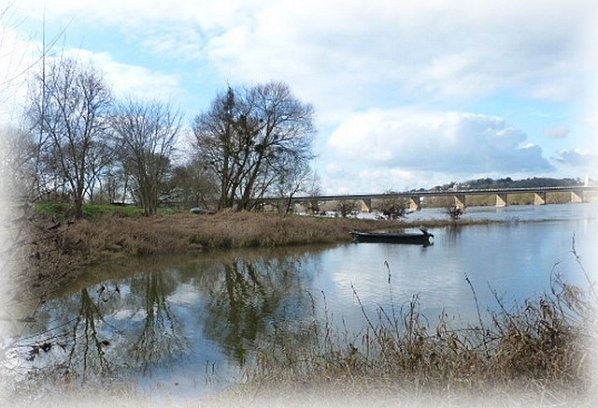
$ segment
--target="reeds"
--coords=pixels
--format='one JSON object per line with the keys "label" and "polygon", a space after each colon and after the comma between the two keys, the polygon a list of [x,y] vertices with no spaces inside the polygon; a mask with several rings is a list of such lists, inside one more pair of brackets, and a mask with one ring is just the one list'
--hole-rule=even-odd
{"label": "reeds", "polygon": [[[497,310],[483,316],[480,312],[478,321],[463,328],[451,328],[449,316],[442,312],[434,326],[422,315],[417,295],[400,306],[393,302],[386,308],[379,306],[373,315],[366,313],[357,291],[353,289],[363,314],[364,328],[360,334],[352,337],[345,331],[333,327],[325,310],[323,319],[313,316],[312,321],[291,333],[278,333],[278,346],[258,351],[255,367],[248,372],[248,389],[293,389],[297,387],[335,390],[344,395],[361,396],[363,392],[386,396],[440,396],[448,398],[481,398],[485,395],[491,395],[499,400],[542,399],[542,405],[580,403],[590,398],[587,393],[591,386],[590,367],[596,339],[594,334],[597,299],[593,293],[564,283],[558,274],[553,274],[551,292],[508,310],[496,296]],[[388,267],[389,295],[392,299],[391,273]],[[477,297],[472,285],[472,296]]]}

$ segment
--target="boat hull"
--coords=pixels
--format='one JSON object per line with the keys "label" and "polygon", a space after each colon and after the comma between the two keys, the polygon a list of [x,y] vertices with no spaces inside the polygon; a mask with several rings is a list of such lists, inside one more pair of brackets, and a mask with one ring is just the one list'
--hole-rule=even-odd
{"label": "boat hull", "polygon": [[355,242],[372,243],[386,243],[407,244],[428,245],[432,244],[430,238],[434,236],[428,232],[416,233],[377,233],[373,232],[369,233],[365,232],[351,232],[352,235]]}

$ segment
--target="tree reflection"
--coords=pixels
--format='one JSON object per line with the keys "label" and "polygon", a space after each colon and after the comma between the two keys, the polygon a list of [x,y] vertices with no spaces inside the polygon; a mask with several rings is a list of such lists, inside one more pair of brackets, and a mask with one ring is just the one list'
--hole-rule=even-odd
{"label": "tree reflection", "polygon": [[206,320],[206,336],[223,345],[225,352],[242,367],[247,364],[248,351],[255,350],[259,341],[275,334],[281,325],[291,325],[293,321],[301,318],[309,308],[301,307],[308,299],[302,280],[297,272],[297,264],[292,260],[293,259],[244,261],[237,260],[223,264],[223,278],[211,293]]}
{"label": "tree reflection", "polygon": [[187,342],[182,333],[182,328],[176,319],[166,299],[167,290],[163,274],[155,272],[147,272],[145,276],[145,309],[146,317],[141,334],[130,349],[131,355],[145,374],[153,364],[172,360],[182,353],[187,349]]}
{"label": "tree reflection", "polygon": [[[41,378],[54,384],[68,382],[79,381],[83,384],[94,381],[105,382],[115,378],[119,367],[114,358],[114,353],[110,353],[111,341],[111,333],[101,311],[98,300],[94,300],[88,289],[82,289],[78,295],[71,296],[68,300],[58,303],[51,302],[45,307],[48,320],[47,327],[36,330],[35,334],[25,337],[14,344],[9,354],[14,361],[23,361],[13,368],[25,372],[24,383],[17,386],[36,385]],[[59,319],[51,320],[51,312],[57,312]]]}
{"label": "tree reflection", "polygon": [[[65,382],[79,381],[83,384],[94,382],[108,383],[123,378],[130,368],[139,368],[143,373],[147,373],[151,365],[170,361],[187,349],[187,343],[182,333],[182,326],[177,321],[166,298],[178,284],[174,279],[167,280],[161,272],[147,272],[141,276],[131,278],[128,282],[112,283],[102,283],[93,288],[81,289],[78,294],[48,302],[38,313],[39,325],[31,328],[31,334],[13,346],[14,356],[21,361],[19,369],[24,372],[27,379],[19,387],[36,384],[41,377],[57,384]],[[120,313],[143,316],[140,326],[129,319],[116,317]]]}
{"label": "tree reflection", "polygon": [[[197,376],[203,372],[202,360],[228,361],[231,366],[245,367],[252,361],[253,351],[285,346],[288,339],[301,337],[300,328],[312,309],[306,285],[312,280],[303,263],[310,263],[309,254],[297,252],[293,255],[287,252],[245,253],[238,252],[197,257],[188,262],[174,265],[172,259],[166,259],[161,263],[145,260],[139,265],[126,267],[142,272],[129,277],[100,282],[94,286],[77,290],[66,296],[47,301],[38,311],[19,341],[13,346],[15,363],[20,371],[14,387],[25,389],[25,393],[43,394],[37,384],[53,387],[68,382],[95,383],[117,385],[128,380],[137,381],[139,375],[147,376],[183,364],[198,364]],[[218,344],[217,351],[205,344]],[[183,363],[182,356],[189,356]]]}
{"label": "tree reflection", "polygon": [[88,372],[91,369],[94,374],[103,377],[110,375],[113,371],[113,364],[106,358],[105,347],[109,346],[110,342],[100,336],[97,323],[103,322],[102,315],[98,306],[91,298],[87,289],[82,289],[80,294],[81,306],[79,314],[76,319],[72,332],[72,344],[66,366],[67,373],[80,366],[82,381],[85,382],[87,378]]}

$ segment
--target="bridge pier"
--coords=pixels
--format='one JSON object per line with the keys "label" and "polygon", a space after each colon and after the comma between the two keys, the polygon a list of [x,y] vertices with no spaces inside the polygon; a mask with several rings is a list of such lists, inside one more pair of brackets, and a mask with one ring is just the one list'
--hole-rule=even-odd
{"label": "bridge pier", "polygon": [[[582,203],[589,199],[593,200],[598,191],[598,185],[586,186],[578,185],[574,186],[548,187],[521,188],[471,189],[446,191],[424,190],[415,190],[399,193],[343,195],[317,196],[303,196],[291,198],[292,203],[303,203],[316,209],[319,202],[341,202],[345,200],[351,200],[353,206],[360,201],[363,211],[372,212],[372,200],[402,199],[404,205],[408,205],[410,210],[419,210],[424,200],[431,198],[438,198],[438,203],[444,206],[453,206],[463,209],[467,206],[466,196],[486,196],[485,203],[490,198],[495,198],[497,206],[508,205],[507,195],[525,195],[528,204],[533,194],[533,205],[544,205],[554,202],[560,202],[564,199],[571,203]],[[268,197],[261,200],[262,204],[276,205],[282,202],[287,202],[289,198],[285,197]],[[559,200],[550,200],[551,194],[559,194]]]}
{"label": "bridge pier", "polygon": [[575,191],[571,191],[570,196],[570,203],[583,203],[583,190],[579,190]]}
{"label": "bridge pier", "polygon": [[546,192],[536,193],[538,192],[534,193],[534,205],[545,205],[546,203]]}
{"label": "bridge pier", "polygon": [[409,200],[409,209],[412,211],[417,211],[421,210],[421,200],[419,196],[415,196],[417,197],[410,197]]}
{"label": "bridge pier", "polygon": [[458,195],[454,195],[454,203],[455,207],[462,209],[462,210],[465,209],[466,202],[464,194],[456,194]]}
{"label": "bridge pier", "polygon": [[498,207],[503,207],[508,206],[508,197],[506,193],[498,193],[500,194],[496,194],[496,201],[495,206]]}
{"label": "bridge pier", "polygon": [[373,200],[369,199],[362,199],[361,202],[361,207],[360,205],[361,212],[368,213],[372,212],[371,211],[372,206],[371,201]]}

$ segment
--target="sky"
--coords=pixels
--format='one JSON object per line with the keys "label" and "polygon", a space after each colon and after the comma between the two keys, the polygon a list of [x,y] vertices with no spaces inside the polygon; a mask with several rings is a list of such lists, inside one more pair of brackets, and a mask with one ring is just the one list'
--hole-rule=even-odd
{"label": "sky", "polygon": [[45,36],[51,54],[65,54],[91,63],[101,71],[117,97],[157,98],[182,109],[188,128],[196,115],[208,109],[216,94],[230,85],[251,85],[272,81],[287,82],[296,98],[314,106],[317,134],[314,140],[315,166],[324,194],[363,194],[414,189],[484,177],[587,177],[598,179],[596,132],[598,128],[598,12],[595,0],[446,0],[409,1],[405,0],[197,0],[127,0],[0,0],[0,10],[5,9],[0,36],[0,74],[5,88],[0,113],[3,121],[14,120],[26,94],[26,76],[38,65],[45,23]]}

